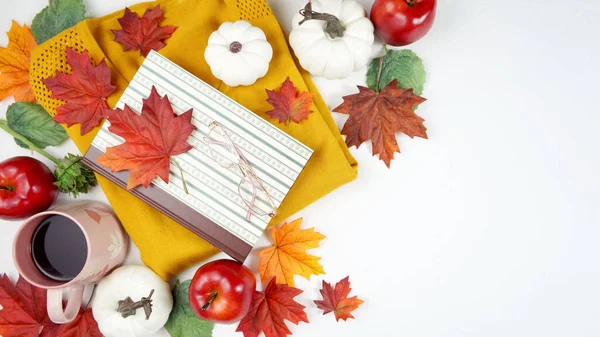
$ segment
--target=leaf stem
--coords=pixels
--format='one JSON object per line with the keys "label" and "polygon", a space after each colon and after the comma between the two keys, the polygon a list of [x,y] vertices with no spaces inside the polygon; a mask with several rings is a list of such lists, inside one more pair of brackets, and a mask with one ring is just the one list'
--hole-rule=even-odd
{"label": "leaf stem", "polygon": [[0,120],[0,128],[7,132],[12,136],[25,144],[33,151],[35,151],[41,154],[45,157],[53,162],[58,165],[59,163],[58,159],[50,154],[44,150],[40,148],[35,145],[25,137],[19,134],[13,130],[9,127],[6,120]]}
{"label": "leaf stem", "polygon": [[173,160],[173,161],[179,170],[181,175],[181,178],[183,183],[183,187],[186,194],[190,194],[189,193],[186,182],[184,177],[184,173],[179,163],[174,159]]}
{"label": "leaf stem", "polygon": [[379,68],[377,76],[376,85],[376,92],[379,93],[380,91],[380,81],[383,65],[383,60],[385,55],[383,56],[381,56],[379,62]]}

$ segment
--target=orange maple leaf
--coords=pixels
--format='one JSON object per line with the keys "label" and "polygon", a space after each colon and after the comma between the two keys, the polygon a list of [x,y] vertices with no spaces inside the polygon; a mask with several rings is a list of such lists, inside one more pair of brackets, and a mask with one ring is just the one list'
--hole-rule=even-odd
{"label": "orange maple leaf", "polygon": [[323,300],[316,300],[314,301],[318,308],[324,310],[323,315],[333,312],[337,322],[341,319],[346,320],[349,318],[354,318],[351,312],[355,310],[364,302],[355,296],[351,298],[347,297],[351,291],[349,277],[346,277],[336,284],[334,289],[331,284],[323,281],[323,288],[320,290]]}
{"label": "orange maple leaf", "polygon": [[[123,144],[107,148],[106,152],[97,159],[99,163],[115,172],[125,170],[130,170],[127,189],[142,185],[147,188],[155,177],[159,176],[165,183],[169,183],[169,176],[171,161],[171,157],[187,152],[193,147],[185,142],[193,131],[194,127],[191,122],[192,116],[192,108],[179,116],[175,115],[167,96],[161,97],[153,86],[150,96],[143,100],[143,106],[141,115],[139,115],[126,105],[124,110],[118,109],[109,112],[108,119],[110,123],[109,131],[125,139]],[[184,182],[184,189],[187,189]]]}
{"label": "orange maple leaf", "polygon": [[266,112],[271,118],[278,118],[280,123],[289,124],[289,120],[299,124],[300,121],[308,119],[308,115],[313,112],[309,108],[312,103],[312,94],[305,92],[298,93],[297,89],[291,81],[288,76],[282,85],[279,93],[267,89],[266,92],[268,96],[267,102],[272,105],[274,109]]}
{"label": "orange maple leaf", "polygon": [[415,95],[412,89],[398,88],[397,80],[393,79],[379,94],[366,87],[358,86],[359,93],[343,97],[344,102],[332,111],[351,115],[342,128],[341,134],[346,135],[346,143],[348,147],[354,146],[358,147],[364,142],[371,139],[373,148],[373,155],[379,154],[379,159],[383,161],[389,168],[395,152],[400,152],[396,137],[396,132],[403,132],[411,138],[415,137],[427,138],[426,128],[423,124],[424,119],[415,114],[413,108],[424,102],[425,98]]}
{"label": "orange maple leaf", "polygon": [[35,102],[36,99],[29,82],[30,57],[32,49],[37,46],[34,38],[29,28],[25,24],[21,28],[14,20],[10,30],[7,34],[9,40],[7,48],[0,48],[0,101],[12,95],[16,101]]}
{"label": "orange maple leaf", "polygon": [[80,134],[84,135],[102,123],[106,112],[109,108],[106,99],[116,88],[111,83],[111,72],[105,60],[94,66],[87,50],[80,54],[73,49],[67,46],[66,50],[67,62],[72,70],[70,74],[57,72],[55,76],[42,80],[48,89],[52,91],[52,98],[64,100],[66,102],[57,108],[57,113],[53,120],[69,127],[75,124],[80,124]]}
{"label": "orange maple leaf", "polygon": [[293,275],[300,275],[308,279],[312,275],[325,274],[323,268],[319,263],[320,258],[306,253],[306,250],[319,247],[319,242],[326,237],[319,233],[314,231],[314,228],[304,230],[300,230],[300,226],[302,222],[302,217],[289,223],[285,223],[279,228],[273,228],[271,235],[274,245],[263,250],[258,253],[260,259],[258,270],[262,281],[264,282],[272,277],[276,277],[276,282],[280,284],[286,284],[290,286],[294,286]]}

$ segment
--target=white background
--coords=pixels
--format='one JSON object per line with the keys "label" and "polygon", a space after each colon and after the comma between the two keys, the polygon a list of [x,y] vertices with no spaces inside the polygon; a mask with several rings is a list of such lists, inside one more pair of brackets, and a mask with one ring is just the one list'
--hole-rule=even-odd
{"label": "white background", "polygon": [[[398,136],[402,151],[389,169],[370,154],[370,144],[351,151],[360,163],[359,178],[301,212],[305,227],[314,227],[328,237],[313,253],[321,257],[327,274],[307,280],[297,277],[297,286],[306,291],[296,299],[306,306],[311,324],[289,325],[295,336],[400,336],[413,337],[600,336],[600,244],[600,155],[600,86],[597,81],[600,76],[600,3],[595,0],[540,0],[518,1],[470,0],[440,0],[434,29],[422,40],[409,47],[424,59],[428,75],[424,96],[429,99],[417,111],[425,120],[430,140]],[[355,312],[356,320],[336,323],[332,315],[324,316],[313,306],[321,280],[335,282],[350,274],[353,292],[366,302]],[[11,18],[28,25],[47,0],[1,0],[0,29],[9,30]],[[364,70],[341,82],[315,79],[330,108],[337,106],[344,95],[356,92],[355,84],[364,82]],[[17,277],[11,258],[11,241],[19,222],[0,222],[0,270]],[[136,0],[85,0],[89,16],[96,17],[133,4]],[[303,6],[304,0],[270,0],[279,20],[289,29],[292,15]],[[29,153],[16,147],[8,135],[1,133],[0,159]],[[215,337],[240,336],[233,326],[217,326]],[[76,149],[71,143],[50,152],[60,155]],[[128,256],[128,263],[140,263],[135,247]],[[87,197],[104,200],[99,187]],[[180,276],[189,279],[197,268],[192,268]],[[341,128],[345,117],[333,113]],[[361,0],[367,10],[373,1]],[[0,104],[2,116],[9,101]],[[0,36],[0,43],[6,46],[6,36]],[[247,263],[255,268],[256,260]]]}

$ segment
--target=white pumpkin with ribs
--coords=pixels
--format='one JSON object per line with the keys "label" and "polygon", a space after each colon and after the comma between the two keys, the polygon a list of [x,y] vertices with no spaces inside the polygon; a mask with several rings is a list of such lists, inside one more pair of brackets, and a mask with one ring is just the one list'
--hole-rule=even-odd
{"label": "white pumpkin with ribs", "polygon": [[322,76],[328,79],[340,79],[349,76],[352,72],[366,67],[371,58],[372,52],[371,48],[374,41],[374,26],[366,16],[364,8],[355,0],[312,0],[294,17],[292,30],[289,37],[290,44],[304,69],[316,76]]}

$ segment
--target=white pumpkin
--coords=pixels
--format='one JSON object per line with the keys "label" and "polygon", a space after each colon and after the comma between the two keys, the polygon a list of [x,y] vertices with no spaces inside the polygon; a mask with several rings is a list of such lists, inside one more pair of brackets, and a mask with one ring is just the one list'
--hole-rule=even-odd
{"label": "white pumpkin", "polygon": [[[374,42],[374,26],[366,16],[364,8],[355,0],[313,0],[294,17],[292,30],[289,37],[289,42],[302,66],[314,76],[322,76],[328,79],[340,79],[349,76],[352,72],[366,67],[371,58],[372,52],[371,48]],[[341,22],[342,29],[338,29]]]}
{"label": "white pumpkin", "polygon": [[[163,327],[167,321],[173,306],[173,301],[170,286],[150,269],[144,266],[128,265],[115,270],[97,285],[92,306],[94,318],[97,322],[101,333],[106,337],[148,337],[153,335]],[[120,301],[130,298],[134,303],[151,294],[152,311],[147,320],[144,308],[135,309],[135,315],[131,315],[125,318],[118,310]]]}
{"label": "white pumpkin", "polygon": [[271,46],[266,39],[264,32],[260,29],[243,20],[232,22],[224,22],[218,29],[210,35],[204,56],[214,76],[222,81],[229,86],[248,85],[253,84],[257,79],[266,75],[273,55],[273,51]]}

